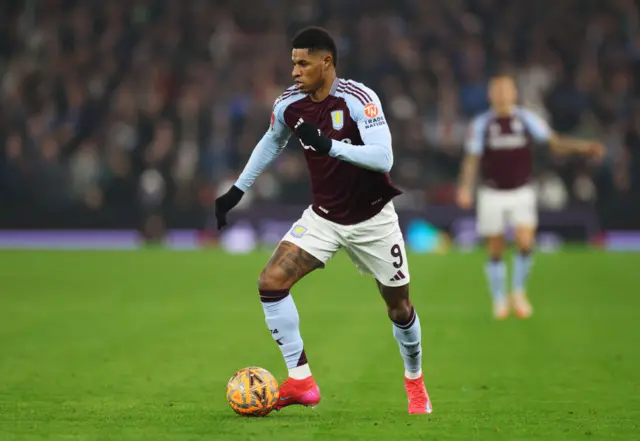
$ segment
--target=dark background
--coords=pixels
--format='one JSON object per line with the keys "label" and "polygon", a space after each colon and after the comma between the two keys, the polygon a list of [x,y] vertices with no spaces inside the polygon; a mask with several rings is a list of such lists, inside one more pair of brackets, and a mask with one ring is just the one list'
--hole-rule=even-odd
{"label": "dark background", "polygon": [[[152,228],[207,228],[213,198],[232,184],[268,124],[272,102],[290,83],[290,39],[297,30],[309,24],[325,26],[334,34],[340,49],[338,75],[366,83],[381,96],[394,138],[395,164],[391,177],[406,191],[395,206],[420,210],[452,204],[463,142],[469,118],[486,108],[486,79],[498,69],[509,68],[515,72],[523,105],[541,114],[559,133],[604,141],[609,153],[599,166],[578,158],[553,158],[540,146],[536,163],[541,211],[558,211],[576,207],[595,210],[604,229],[640,229],[640,39],[637,1],[577,0],[523,2],[494,0],[438,1],[406,0],[368,0],[364,12],[360,0],[276,0],[216,1],[135,0],[127,2],[37,0],[1,2],[0,21],[0,228]],[[302,151],[293,143],[259,180],[243,203],[244,208],[257,204],[305,205],[310,199],[308,179]]]}

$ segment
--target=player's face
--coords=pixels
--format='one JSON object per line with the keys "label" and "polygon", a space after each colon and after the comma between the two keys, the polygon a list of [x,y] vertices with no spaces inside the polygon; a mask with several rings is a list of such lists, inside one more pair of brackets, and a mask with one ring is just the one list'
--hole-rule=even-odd
{"label": "player's face", "polygon": [[293,68],[292,75],[296,86],[304,93],[311,93],[321,87],[324,83],[325,76],[331,65],[331,57],[324,51],[318,51],[310,52],[306,49],[292,49],[292,58]]}
{"label": "player's face", "polygon": [[498,107],[505,107],[515,105],[517,98],[517,90],[514,81],[509,77],[498,77],[491,80],[489,87],[489,98],[493,106]]}

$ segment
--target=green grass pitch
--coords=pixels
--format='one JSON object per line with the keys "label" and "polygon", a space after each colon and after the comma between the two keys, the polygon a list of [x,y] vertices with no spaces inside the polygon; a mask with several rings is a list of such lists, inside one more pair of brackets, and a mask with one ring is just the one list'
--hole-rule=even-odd
{"label": "green grass pitch", "polygon": [[581,251],[537,255],[529,287],[536,314],[530,320],[492,321],[481,253],[410,256],[413,300],[422,320],[425,378],[435,408],[432,416],[408,416],[403,385],[403,366],[383,303],[370,279],[359,275],[343,253],[295,287],[293,292],[301,315],[302,332],[311,366],[324,398],[317,409],[289,408],[259,420],[237,417],[225,403],[225,382],[241,367],[256,365],[269,369],[279,380],[287,374],[279,351],[267,330],[256,291],[257,275],[269,254],[230,256],[217,251],[183,252],[149,250],[137,252],[0,252],[0,440],[112,440],[116,441],[210,440],[512,440],[640,440],[640,255]]}

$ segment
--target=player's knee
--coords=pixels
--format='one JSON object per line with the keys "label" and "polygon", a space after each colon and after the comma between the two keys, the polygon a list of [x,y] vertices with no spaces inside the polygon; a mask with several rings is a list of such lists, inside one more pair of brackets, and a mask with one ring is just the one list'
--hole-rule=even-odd
{"label": "player's knee", "polygon": [[391,320],[396,323],[405,323],[409,321],[411,316],[411,312],[413,307],[409,299],[403,299],[396,303],[392,305],[388,305],[388,315]]}
{"label": "player's knee", "polygon": [[501,261],[503,258],[503,253],[502,251],[490,250],[488,254],[488,259],[491,261]]}
{"label": "player's knee", "polygon": [[258,281],[258,288],[260,292],[271,291],[279,291],[291,288],[290,284],[283,272],[278,268],[270,265],[265,267],[260,274]]}
{"label": "player's knee", "polygon": [[495,259],[499,259],[502,257],[504,250],[504,239],[500,236],[493,237],[489,237],[487,241],[487,245],[488,251],[490,258]]}
{"label": "player's knee", "polygon": [[387,305],[388,315],[391,320],[397,323],[405,323],[410,319],[411,313],[413,307],[409,299],[408,285],[397,287],[388,287],[380,285],[380,290]]}
{"label": "player's knee", "polygon": [[521,254],[529,254],[533,252],[534,245],[533,242],[528,242],[530,243],[526,243],[518,244],[518,252]]}
{"label": "player's knee", "polygon": [[258,288],[260,292],[280,290],[283,289],[281,282],[277,276],[271,271],[266,267],[260,274],[258,280]]}
{"label": "player's knee", "polygon": [[521,231],[516,233],[516,245],[519,252],[524,253],[530,253],[533,249],[535,245],[535,234],[531,231],[524,230],[526,231]]}

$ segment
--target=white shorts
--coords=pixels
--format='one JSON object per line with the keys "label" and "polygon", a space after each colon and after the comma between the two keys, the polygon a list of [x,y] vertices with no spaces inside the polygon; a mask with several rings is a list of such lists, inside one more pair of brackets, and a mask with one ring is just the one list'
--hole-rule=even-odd
{"label": "white shorts", "polygon": [[538,223],[538,217],[535,190],[530,186],[526,186],[515,189],[509,190],[499,190],[482,186],[478,191],[477,206],[477,227],[478,233],[482,236],[492,236],[504,234],[508,225],[516,227],[521,226],[536,228]]}
{"label": "white shorts", "polygon": [[408,283],[410,276],[403,237],[393,203],[391,201],[383,207],[382,211],[370,219],[354,225],[341,225],[325,219],[316,214],[310,207],[305,210],[302,216],[285,235],[282,240],[293,243],[325,264],[340,248],[344,248],[352,261],[363,274],[370,274],[384,286],[402,286]]}

